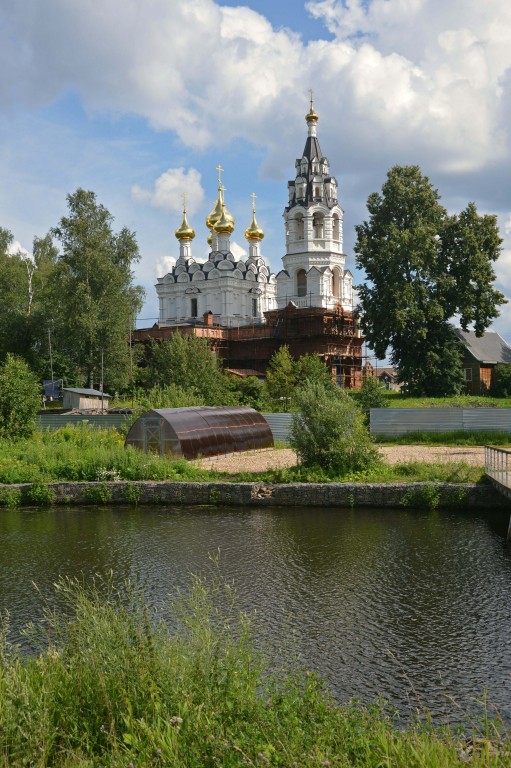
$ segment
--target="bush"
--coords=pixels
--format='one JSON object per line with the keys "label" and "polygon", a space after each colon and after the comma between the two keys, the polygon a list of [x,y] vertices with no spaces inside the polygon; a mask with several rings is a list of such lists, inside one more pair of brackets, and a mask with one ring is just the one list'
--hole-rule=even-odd
{"label": "bush", "polygon": [[362,388],[353,394],[354,398],[364,415],[365,423],[369,425],[370,419],[370,408],[384,408],[388,407],[388,399],[386,391],[376,379],[371,376],[364,376]]}
{"label": "bush", "polygon": [[498,363],[494,368],[492,372],[490,391],[490,395],[494,397],[505,398],[509,398],[511,395],[511,364],[507,363]]}
{"label": "bush", "polygon": [[290,443],[298,455],[300,463],[306,466],[318,466],[327,470],[333,470],[342,475],[352,472],[363,471],[380,462],[379,453],[371,441],[360,410],[349,395],[340,390],[334,394],[331,390],[319,382],[308,382],[296,392],[295,399],[300,412],[293,418]]}
{"label": "bush", "polygon": [[5,361],[0,367],[0,436],[9,439],[17,439],[30,436],[35,430],[35,417],[40,407],[39,387],[36,378],[28,366],[21,358],[8,354]]}

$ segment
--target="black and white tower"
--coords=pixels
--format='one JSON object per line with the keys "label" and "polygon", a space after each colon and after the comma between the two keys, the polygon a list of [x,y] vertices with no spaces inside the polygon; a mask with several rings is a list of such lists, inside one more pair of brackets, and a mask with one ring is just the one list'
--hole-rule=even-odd
{"label": "black and white tower", "polygon": [[289,201],[284,213],[286,236],[286,253],[282,260],[284,268],[277,276],[277,305],[280,310],[291,302],[298,307],[318,307],[329,309],[341,308],[352,311],[353,305],[352,273],[344,268],[346,258],[343,252],[343,211],[338,202],[338,186],[336,178],[331,175],[328,160],[323,154],[317,136],[318,116],[314,109],[311,91],[310,109],[305,118],[309,130],[302,157],[296,160],[296,179],[288,182]]}

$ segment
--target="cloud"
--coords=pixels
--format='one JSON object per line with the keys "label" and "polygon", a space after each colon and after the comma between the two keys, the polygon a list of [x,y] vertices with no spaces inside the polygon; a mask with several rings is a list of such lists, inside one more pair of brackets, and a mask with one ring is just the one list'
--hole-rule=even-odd
{"label": "cloud", "polygon": [[6,252],[10,255],[18,255],[22,257],[28,258],[32,260],[33,256],[27,249],[23,247],[19,241],[15,240],[8,247]]}
{"label": "cloud", "polygon": [[141,0],[112,0],[101,6],[92,0],[69,4],[68,0],[27,0],[3,5],[0,20],[0,106],[47,104],[69,89],[78,91],[88,111],[142,115],[156,129],[174,131],[186,146],[201,150],[242,137],[265,147],[269,153],[266,173],[282,173],[282,146],[298,138],[308,85],[315,85],[317,107],[329,112],[330,138],[343,145],[348,165],[352,156],[367,164],[396,154],[429,156],[436,167],[457,171],[478,168],[490,159],[502,158],[509,148],[511,47],[511,5],[505,0],[489,0],[476,4],[466,0],[345,0],[308,0],[308,11],[323,22],[334,39],[304,42],[288,29],[275,30],[264,16],[247,7],[224,7],[210,0],[152,0],[149,6]]}
{"label": "cloud", "polygon": [[183,194],[186,193],[186,207],[189,214],[193,215],[202,206],[204,199],[204,190],[201,184],[201,173],[193,167],[186,171],[183,167],[169,169],[156,179],[152,189],[144,189],[137,185],[133,186],[131,191],[133,199],[139,202],[146,202],[155,207],[174,213],[181,213],[183,209]]}

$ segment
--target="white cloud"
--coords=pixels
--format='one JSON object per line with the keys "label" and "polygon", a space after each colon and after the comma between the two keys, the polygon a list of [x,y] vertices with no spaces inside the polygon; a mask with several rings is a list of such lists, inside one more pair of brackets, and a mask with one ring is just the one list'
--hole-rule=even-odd
{"label": "white cloud", "polygon": [[248,253],[246,249],[241,246],[234,241],[230,242],[230,249],[235,259],[239,261],[239,260],[247,258]]}
{"label": "white cloud", "polygon": [[19,255],[26,258],[33,259],[32,255],[27,249],[23,247],[19,241],[15,240],[7,247],[7,253],[11,255]]}
{"label": "white cloud", "polygon": [[183,194],[186,194],[186,209],[191,216],[202,206],[204,199],[204,190],[201,184],[201,174],[195,168],[191,168],[187,171],[182,167],[169,169],[156,179],[152,189],[148,190],[136,185],[131,190],[133,199],[140,202],[145,202],[172,213],[180,213],[183,209]]}

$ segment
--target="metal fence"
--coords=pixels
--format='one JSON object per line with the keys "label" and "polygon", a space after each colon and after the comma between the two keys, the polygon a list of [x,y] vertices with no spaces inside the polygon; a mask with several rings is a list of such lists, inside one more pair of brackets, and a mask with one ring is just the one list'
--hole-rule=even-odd
{"label": "metal fence", "polygon": [[288,441],[289,439],[293,414],[287,413],[262,413],[263,416],[270,427],[274,440],[284,441]]}
{"label": "metal fence", "polygon": [[507,488],[511,488],[511,451],[506,449],[485,446],[485,473],[491,478]]}
{"label": "metal fence", "polygon": [[372,435],[395,436],[406,434],[412,432],[425,432],[442,433],[455,431],[474,432],[498,432],[511,433],[511,409],[489,408],[416,408],[404,409],[389,408],[385,409],[371,409],[370,416],[370,429]]}

